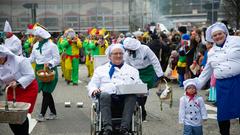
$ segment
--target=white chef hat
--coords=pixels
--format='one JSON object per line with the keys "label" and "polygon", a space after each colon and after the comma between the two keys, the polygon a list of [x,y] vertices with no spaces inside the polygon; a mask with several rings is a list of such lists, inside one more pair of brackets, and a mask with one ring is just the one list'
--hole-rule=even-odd
{"label": "white chef hat", "polygon": [[141,45],[141,42],[138,40],[134,38],[126,37],[128,38],[125,38],[124,42],[123,40],[123,45],[125,49],[133,50],[137,50]]}
{"label": "white chef hat", "polygon": [[112,51],[118,48],[122,50],[123,54],[124,53],[124,49],[122,44],[112,44],[106,49],[105,54],[109,56],[111,56],[109,55],[113,52]]}
{"label": "white chef hat", "polygon": [[226,34],[228,35],[229,33],[227,28],[226,25],[220,22],[217,22],[207,28],[206,33],[206,40],[209,42],[214,42],[212,38],[212,34],[217,31],[221,30],[222,31]]}
{"label": "white chef hat", "polygon": [[6,19],[4,27],[4,32],[12,32],[12,29],[8,21]]}
{"label": "white chef hat", "polygon": [[197,78],[193,78],[195,79],[189,79],[183,82],[184,88],[185,91],[187,87],[191,85],[194,85],[198,91],[199,89],[200,91],[201,87],[199,83],[197,83]]}
{"label": "white chef hat", "polygon": [[138,37],[143,35],[143,32],[141,31],[136,31],[132,33],[135,37]]}
{"label": "white chef hat", "polygon": [[46,30],[41,27],[38,26],[35,28],[34,29],[33,35],[42,37],[43,39],[47,39],[51,37],[50,33],[46,31]]}

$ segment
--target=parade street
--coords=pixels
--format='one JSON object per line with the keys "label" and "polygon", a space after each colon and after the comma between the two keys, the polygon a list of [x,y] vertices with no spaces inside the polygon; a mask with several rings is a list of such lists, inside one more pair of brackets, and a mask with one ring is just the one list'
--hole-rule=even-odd
{"label": "parade street", "polygon": [[[56,120],[48,120],[44,122],[37,122],[35,119],[39,113],[41,105],[42,99],[42,93],[38,93],[37,102],[31,117],[30,122],[30,129],[31,135],[90,135],[90,115],[91,101],[87,94],[87,89],[86,87],[90,79],[87,76],[87,70],[85,65],[80,65],[79,72],[79,78],[80,80],[78,86],[68,85],[61,76],[61,71],[59,67],[59,79],[57,87],[53,94],[54,99],[58,116]],[[181,135],[183,129],[182,125],[178,124],[178,113],[179,99],[184,93],[183,89],[178,87],[177,83],[169,83],[173,88],[173,106],[171,109],[169,106],[169,102],[164,102],[162,112],[160,109],[160,103],[158,98],[155,93],[156,93],[156,89],[151,89],[150,94],[147,101],[147,122],[143,122],[143,135]],[[204,135],[219,135],[219,130],[216,119],[216,107],[213,107],[212,103],[205,101],[209,119],[203,124],[203,130]],[[231,121],[231,135],[239,135],[240,133],[239,124],[237,119]],[[11,135],[13,134],[9,128],[8,124],[0,123],[0,135]],[[207,91],[203,90],[198,93],[206,99],[205,92]],[[77,105],[78,102],[83,102],[83,107]],[[0,96],[0,100],[4,100],[4,96]],[[68,101],[68,107],[64,106]]]}

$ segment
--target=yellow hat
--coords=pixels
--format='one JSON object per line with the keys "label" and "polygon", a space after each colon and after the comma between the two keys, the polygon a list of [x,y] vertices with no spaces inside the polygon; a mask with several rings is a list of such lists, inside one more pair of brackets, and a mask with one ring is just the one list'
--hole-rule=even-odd
{"label": "yellow hat", "polygon": [[95,28],[93,28],[90,33],[90,35],[96,35],[97,29]]}

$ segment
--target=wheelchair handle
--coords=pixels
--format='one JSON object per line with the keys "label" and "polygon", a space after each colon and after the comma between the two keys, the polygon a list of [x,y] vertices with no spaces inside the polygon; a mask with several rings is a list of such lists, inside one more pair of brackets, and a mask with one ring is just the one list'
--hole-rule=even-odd
{"label": "wheelchair handle", "polygon": [[95,94],[95,96],[98,100],[100,98],[101,92],[99,92]]}

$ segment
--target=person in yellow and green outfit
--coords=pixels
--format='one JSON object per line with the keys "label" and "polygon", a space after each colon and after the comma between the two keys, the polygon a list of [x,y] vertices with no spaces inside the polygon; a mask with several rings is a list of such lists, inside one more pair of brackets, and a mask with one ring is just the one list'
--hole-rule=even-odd
{"label": "person in yellow and green outfit", "polygon": [[63,35],[58,39],[57,44],[59,52],[61,56],[61,62],[59,63],[61,63],[62,77],[65,77],[65,62],[66,56],[65,51],[62,46],[62,43],[65,36],[65,34]]}
{"label": "person in yellow and green outfit", "polygon": [[86,57],[86,61],[85,63],[87,67],[88,71],[88,77],[92,77],[94,69],[93,62],[93,56],[95,55],[99,55],[99,47],[97,47],[96,43],[98,42],[95,40],[97,29],[93,28],[95,29],[92,29],[89,33],[89,38],[86,38],[83,43],[83,46]]}
{"label": "person in yellow and green outfit", "polygon": [[106,47],[107,49],[109,45],[108,42],[104,37],[105,37],[106,29],[102,28],[103,29],[99,30],[99,32],[97,36],[98,40],[97,42],[99,50],[99,55],[105,55]]}
{"label": "person in yellow and green outfit", "polygon": [[64,38],[61,44],[61,45],[65,51],[66,55],[65,64],[65,72],[64,76],[67,81],[67,82],[69,85],[71,81],[73,84],[74,85],[78,85],[78,78],[79,60],[79,50],[82,46],[82,42],[81,41],[77,36],[74,30],[70,28],[67,30],[66,31],[66,38]]}
{"label": "person in yellow and green outfit", "polygon": [[178,51],[179,55],[179,58],[177,64],[178,79],[179,87],[183,87],[183,83],[185,79],[184,76],[185,72],[186,74],[187,63],[186,48],[189,44],[190,45],[189,39],[190,41],[190,36],[187,34],[183,34],[182,37],[181,45]]}
{"label": "person in yellow and green outfit", "polygon": [[29,57],[31,53],[34,42],[33,30],[34,26],[35,25],[29,24],[27,30],[26,35],[27,33],[28,37],[26,41],[25,41],[23,45],[23,49],[25,54],[25,57]]}

